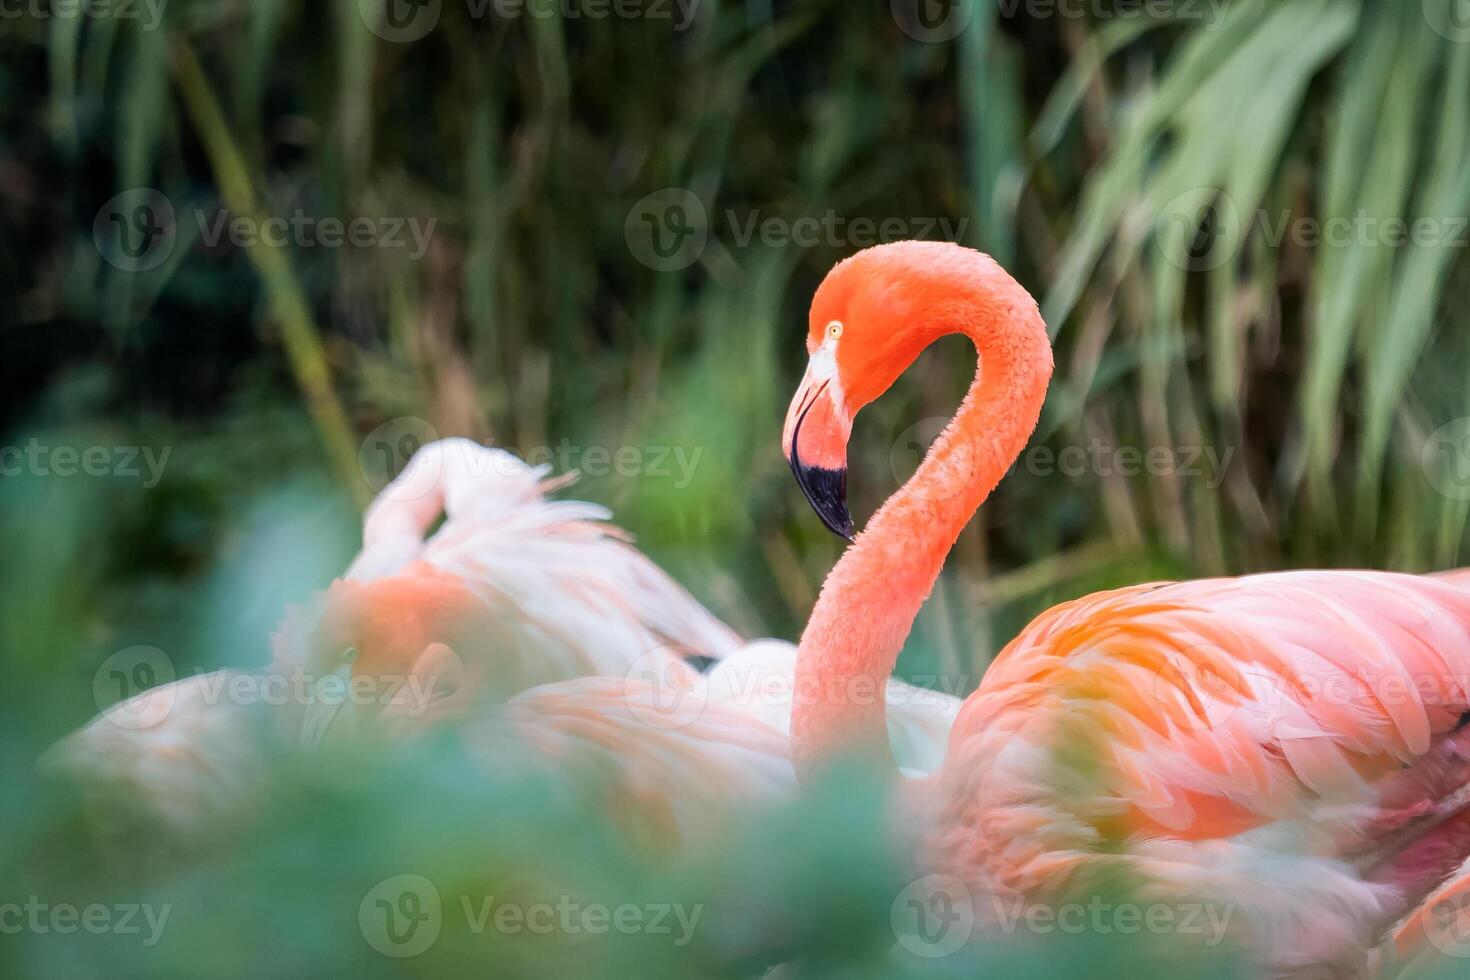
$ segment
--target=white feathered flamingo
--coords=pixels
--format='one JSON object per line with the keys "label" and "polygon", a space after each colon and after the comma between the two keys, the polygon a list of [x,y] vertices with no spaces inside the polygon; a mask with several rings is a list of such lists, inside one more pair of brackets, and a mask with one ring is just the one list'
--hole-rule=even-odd
{"label": "white feathered flamingo", "polygon": [[[597,504],[547,499],[546,493],[568,481],[549,478],[549,467],[527,465],[507,452],[455,438],[425,447],[375,501],[365,519],[363,548],[346,574],[313,603],[291,612],[276,635],[271,668],[257,675],[228,670],[186,677],[113,706],[48,751],[42,766],[79,786],[107,827],[126,828],[129,814],[160,832],[149,836],[189,849],[248,819],[261,798],[272,741],[295,741],[304,726],[324,720],[347,657],[362,656],[370,669],[382,647],[416,643],[426,619],[444,625],[451,640],[456,622],[472,634],[460,637],[461,690],[503,699],[535,685],[599,673],[621,678],[635,670],[664,686],[693,687],[699,679],[682,655],[720,656],[738,648],[740,639],[632,545]],[[414,590],[384,583],[419,582],[417,594],[440,603],[434,608],[416,606]],[[411,685],[364,695],[405,698],[416,694]],[[443,689],[421,696],[448,697]]]}

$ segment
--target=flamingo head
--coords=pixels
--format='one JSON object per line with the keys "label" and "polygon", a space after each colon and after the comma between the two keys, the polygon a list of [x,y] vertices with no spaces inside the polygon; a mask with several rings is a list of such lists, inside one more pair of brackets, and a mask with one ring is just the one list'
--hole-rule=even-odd
{"label": "flamingo head", "polygon": [[423,563],[413,563],[393,577],[369,582],[337,580],[308,609],[294,611],[275,638],[275,672],[300,678],[304,712],[301,728],[302,742],[319,745],[347,707],[351,716],[384,715],[403,721],[425,717],[459,689],[464,666],[457,650],[476,642],[476,632],[487,616],[485,603],[468,590],[460,578]]}
{"label": "flamingo head", "polygon": [[984,254],[951,243],[906,241],[868,248],[837,264],[818,288],[811,307],[807,337],[808,367],[787,413],[782,445],[797,481],[815,511],[830,530],[851,541],[854,525],[846,504],[847,447],[856,413],[883,394],[933,340],[960,329],[975,315],[975,277],[997,266]]}

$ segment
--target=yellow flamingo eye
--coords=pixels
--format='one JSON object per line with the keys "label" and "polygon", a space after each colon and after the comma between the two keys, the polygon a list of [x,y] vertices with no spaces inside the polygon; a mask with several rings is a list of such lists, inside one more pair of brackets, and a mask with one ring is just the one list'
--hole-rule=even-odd
{"label": "yellow flamingo eye", "polygon": [[834,340],[838,339],[842,336],[844,327],[842,323],[838,321],[833,321],[827,327],[826,332],[828,337]]}

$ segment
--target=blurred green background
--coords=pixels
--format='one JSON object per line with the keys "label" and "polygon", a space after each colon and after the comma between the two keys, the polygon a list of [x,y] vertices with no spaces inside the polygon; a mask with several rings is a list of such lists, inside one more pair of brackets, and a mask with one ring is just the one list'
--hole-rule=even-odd
{"label": "blurred green background", "polygon": [[[171,895],[176,922],[158,948],[120,937],[5,936],[10,975],[193,972],[204,957],[250,976],[342,969],[523,974],[742,975],[741,936],[807,955],[812,971],[888,973],[890,870],[863,860],[869,791],[845,785],[751,829],[770,851],[765,876],[729,855],[654,874],[597,839],[577,805],[508,782],[460,792],[457,822],[432,805],[434,787],[461,786],[452,756],[415,759],[372,783],[284,792],[278,822],[206,873],[139,885],[83,846],[64,809],[27,775],[41,748],[97,711],[92,674],[114,652],[140,643],[164,649],[179,669],[262,663],[280,609],[338,574],[354,551],[357,513],[402,453],[430,435],[471,435],[585,473],[573,493],[609,504],[643,548],[742,633],[795,638],[838,548],[794,488],[775,442],[802,365],[806,302],[831,264],[878,239],[947,237],[992,253],[1038,297],[1057,344],[1057,374],[1033,449],[965,533],[899,669],[965,692],[1009,635],[1052,603],[1117,583],[1299,566],[1451,567],[1461,563],[1470,501],[1470,229],[1470,14],[1462,0],[1310,0],[781,2],[537,0],[137,0],[85,5],[23,0],[0,17],[0,285],[5,297],[0,589],[6,896]],[[737,910],[687,951],[603,943],[553,967],[477,938],[397,963],[368,950],[353,920],[360,895],[385,875],[522,867],[573,868],[593,893],[717,894]],[[856,427],[850,484],[858,524],[913,468],[974,373],[974,354],[953,340],[934,347]],[[1007,975],[1138,973],[1139,943],[1097,939],[978,954]],[[100,475],[67,474],[61,447],[106,449]],[[975,965],[962,957],[918,965],[959,974]]]}

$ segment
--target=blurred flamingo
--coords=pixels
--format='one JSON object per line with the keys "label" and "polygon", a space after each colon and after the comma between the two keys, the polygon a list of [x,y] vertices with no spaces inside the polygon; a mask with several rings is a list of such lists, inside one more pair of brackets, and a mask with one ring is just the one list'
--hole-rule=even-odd
{"label": "blurred flamingo", "polygon": [[[740,639],[632,545],[597,504],[547,499],[546,493],[568,483],[505,452],[461,439],[427,445],[377,498],[365,517],[363,548],[345,575],[315,601],[290,613],[275,636],[272,663],[266,672],[215,671],[156,687],[110,708],[47,752],[42,766],[80,787],[100,833],[128,833],[138,821],[164,833],[147,836],[186,853],[242,823],[260,803],[272,742],[296,739],[305,723],[326,717],[318,706],[347,672],[345,658],[361,658],[363,671],[395,658],[384,650],[411,649],[419,656],[436,641],[458,643],[461,691],[485,700],[506,698],[538,684],[598,673],[622,676],[635,669],[672,687],[692,687],[700,681],[684,655],[719,656],[739,649]],[[448,698],[451,692],[412,688],[420,677],[405,675],[385,698]]]}
{"label": "blurred flamingo", "polygon": [[[1359,571],[1305,571],[1181,583],[1155,583],[1089,596],[1045,612],[1004,649],[962,709],[938,774],[909,784],[923,834],[922,865],[956,877],[972,895],[1049,902],[1102,869],[1126,869],[1163,897],[1205,896],[1238,909],[1267,973],[1334,977],[1359,968],[1370,946],[1470,856],[1470,692],[1470,594],[1448,579]],[[802,778],[839,752],[889,759],[883,699],[858,701],[830,694],[886,678],[959,533],[1021,452],[1039,418],[1053,363],[1046,327],[1031,296],[987,255],[949,244],[906,242],[870,248],[837,265],[814,295],[807,340],[810,363],[787,416],[783,441],[794,475],[828,528],[851,540],[846,501],[846,447],[856,413],[883,393],[930,343],[946,333],[970,336],[980,355],[976,379],[956,414],[913,477],[880,508],[829,574],[800,643],[792,724],[794,760]]]}

